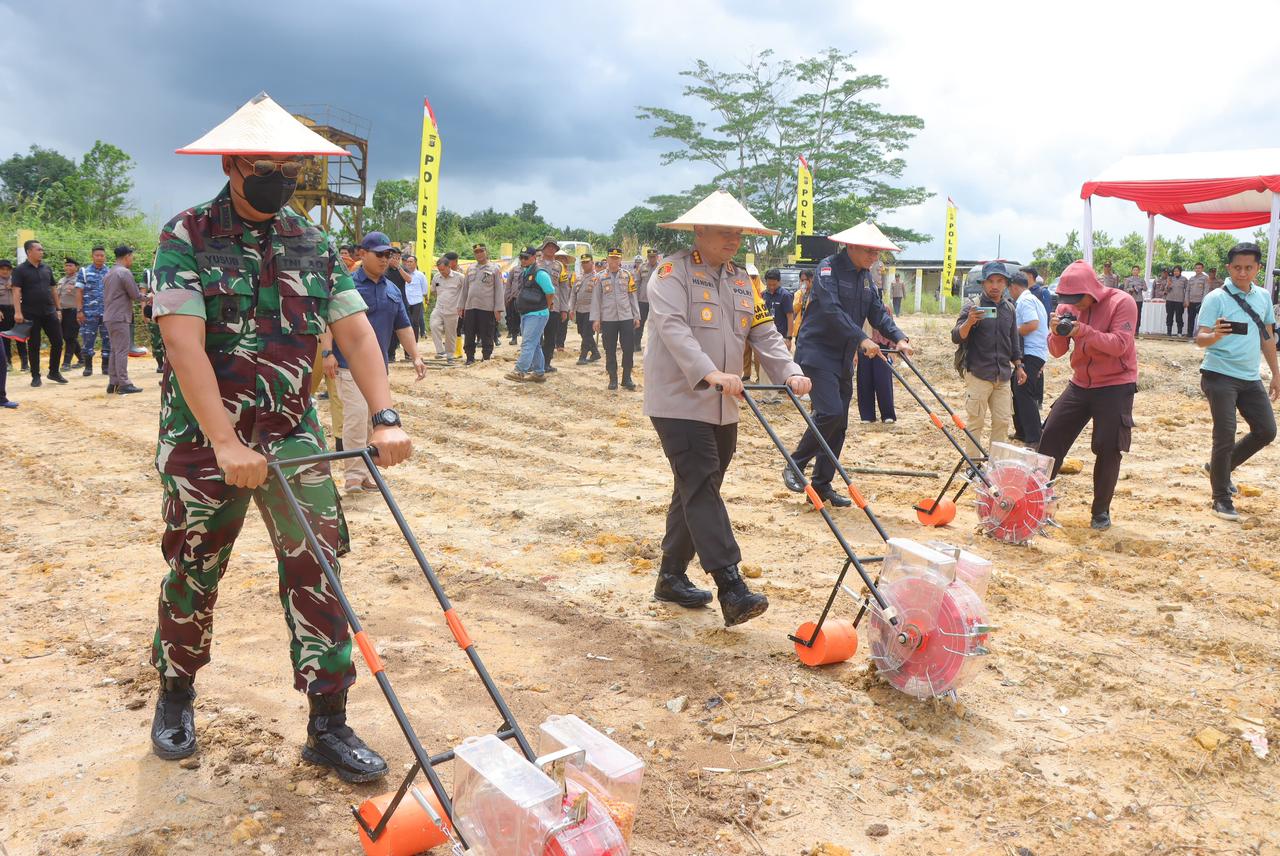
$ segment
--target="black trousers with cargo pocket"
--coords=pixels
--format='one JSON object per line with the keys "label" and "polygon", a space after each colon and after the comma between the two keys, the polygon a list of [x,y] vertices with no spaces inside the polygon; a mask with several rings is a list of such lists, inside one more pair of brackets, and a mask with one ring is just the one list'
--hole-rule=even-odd
{"label": "black trousers with cargo pocket", "polygon": [[1089,422],[1093,422],[1091,449],[1095,455],[1092,512],[1094,516],[1109,512],[1120,470],[1123,453],[1130,450],[1133,423],[1132,410],[1137,384],[1126,384],[1086,389],[1071,383],[1054,403],[1044,424],[1038,451],[1055,459],[1052,477],[1057,476],[1066,455]]}
{"label": "black trousers with cargo pocket", "polygon": [[702,421],[660,417],[650,417],[674,475],[674,488],[666,519],[666,527],[662,545],[663,556],[685,568],[696,554],[704,570],[708,572],[738,564],[742,558],[720,490],[724,477],[736,450],[738,424],[716,425]]}

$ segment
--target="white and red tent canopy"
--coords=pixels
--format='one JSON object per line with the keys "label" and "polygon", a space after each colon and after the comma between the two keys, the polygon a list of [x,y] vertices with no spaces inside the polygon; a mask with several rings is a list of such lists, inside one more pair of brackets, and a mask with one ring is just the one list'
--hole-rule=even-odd
{"label": "white and red tent canopy", "polygon": [[1080,191],[1085,207],[1085,258],[1092,262],[1091,196],[1111,197],[1132,201],[1148,215],[1148,279],[1154,232],[1154,217],[1158,215],[1194,227],[1213,230],[1231,230],[1270,225],[1266,283],[1270,284],[1275,261],[1277,224],[1280,220],[1280,149],[1253,149],[1236,151],[1168,154],[1127,157],[1105,170],[1095,179],[1084,183]]}

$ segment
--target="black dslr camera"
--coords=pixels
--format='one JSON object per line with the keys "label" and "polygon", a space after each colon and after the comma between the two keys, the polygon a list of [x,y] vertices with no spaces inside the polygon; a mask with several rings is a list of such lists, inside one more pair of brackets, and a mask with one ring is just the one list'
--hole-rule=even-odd
{"label": "black dslr camera", "polygon": [[1067,314],[1057,315],[1054,331],[1057,335],[1064,337],[1069,337],[1074,329],[1077,322],[1074,316]]}

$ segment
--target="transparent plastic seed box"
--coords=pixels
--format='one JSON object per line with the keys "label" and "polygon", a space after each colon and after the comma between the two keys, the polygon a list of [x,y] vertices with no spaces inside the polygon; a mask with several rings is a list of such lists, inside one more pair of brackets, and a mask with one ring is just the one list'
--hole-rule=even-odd
{"label": "transparent plastic seed box", "polygon": [[1027,448],[1001,442],[996,442],[991,444],[989,455],[991,465],[1004,461],[1016,461],[1024,464],[1031,469],[1040,471],[1047,476],[1052,473],[1054,458]]}
{"label": "transparent plastic seed box", "polygon": [[626,841],[630,842],[640,795],[645,766],[641,759],[573,714],[549,716],[540,726],[539,753],[544,756],[570,747],[585,750],[585,766],[568,765],[566,779],[583,787],[604,806]]}
{"label": "transparent plastic seed box", "polygon": [[940,540],[927,541],[927,546],[955,559],[956,563],[956,578],[967,584],[979,598],[985,598],[990,577],[994,567],[991,561],[961,548]]}
{"label": "transparent plastic seed box", "polygon": [[467,738],[455,751],[454,815],[457,825],[470,845],[472,856],[542,856],[548,833],[561,820],[563,799],[560,786],[547,775],[494,735]]}

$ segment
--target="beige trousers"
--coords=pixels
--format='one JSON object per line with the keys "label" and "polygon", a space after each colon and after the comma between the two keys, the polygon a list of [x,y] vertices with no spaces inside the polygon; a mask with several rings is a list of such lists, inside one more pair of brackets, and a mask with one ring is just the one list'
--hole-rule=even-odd
{"label": "beige trousers", "polygon": [[433,344],[437,354],[443,354],[448,357],[452,357],[455,352],[458,317],[456,314],[446,313],[437,308],[432,313],[430,320],[429,328]]}
{"label": "beige trousers", "polygon": [[[345,451],[364,449],[368,444],[371,430],[370,417],[368,406],[356,383],[350,370],[338,368],[338,389],[342,404],[343,419],[342,426],[342,439]],[[345,466],[345,486],[352,486],[362,483],[368,474],[362,459],[346,459]]]}
{"label": "beige trousers", "polygon": [[[978,378],[969,372],[965,376],[966,389],[965,404],[967,423],[971,432],[982,441],[988,414],[990,412],[990,434],[988,443],[1007,441],[1012,415],[1011,387],[1009,380],[995,383]],[[969,439],[965,436],[964,443],[969,454],[974,457],[980,454]]]}

